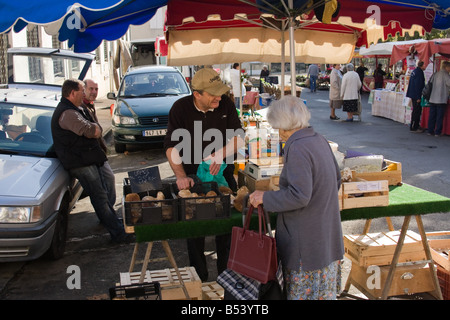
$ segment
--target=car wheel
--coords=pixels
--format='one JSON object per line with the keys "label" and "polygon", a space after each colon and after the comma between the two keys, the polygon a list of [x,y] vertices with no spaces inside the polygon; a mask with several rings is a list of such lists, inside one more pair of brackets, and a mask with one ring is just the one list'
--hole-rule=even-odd
{"label": "car wheel", "polygon": [[49,258],[55,260],[62,258],[64,254],[67,236],[68,223],[69,213],[69,202],[66,196],[65,196],[61,204],[56,221],[55,228],[52,241],[50,247],[45,255]]}
{"label": "car wheel", "polygon": [[116,143],[115,141],[114,145],[116,153],[124,153],[126,150],[126,144]]}

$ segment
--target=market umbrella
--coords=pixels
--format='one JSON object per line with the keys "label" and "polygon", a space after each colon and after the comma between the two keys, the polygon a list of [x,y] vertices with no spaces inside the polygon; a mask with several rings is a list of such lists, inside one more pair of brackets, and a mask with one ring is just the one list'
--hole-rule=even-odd
{"label": "market umbrella", "polygon": [[[157,9],[166,5],[168,0],[81,0],[77,2],[66,0],[53,1],[49,0],[31,1],[15,0],[0,0],[0,33],[8,32],[13,29],[17,32],[30,23],[46,26],[47,33],[57,34],[60,41],[68,40],[69,46],[73,48],[75,52],[91,52],[104,40],[114,40],[120,38],[126,31],[130,24],[141,24],[147,21],[153,16]],[[388,25],[390,21],[399,21],[402,28],[409,29],[415,24],[421,26],[428,32],[431,28],[444,29],[450,28],[449,0],[432,0],[428,2],[421,0],[377,0],[373,1],[357,0],[339,0],[340,7],[339,16],[331,19],[338,22],[345,17],[349,17],[353,23],[363,23],[368,17],[375,17],[378,25],[384,27]],[[194,17],[200,14],[204,17],[197,21],[205,21],[205,17],[210,13],[210,9],[221,3],[234,3],[233,7],[237,6],[234,0],[224,1],[206,0],[202,2],[209,3],[207,7],[197,7],[198,1],[191,1],[192,5],[182,6],[182,12]],[[282,12],[286,11],[283,4],[280,0],[241,0],[241,7],[250,6],[260,12],[269,12],[267,8],[275,10],[269,4],[279,8]],[[292,0],[294,9],[287,9],[293,14],[299,3],[304,3],[304,0]]]}
{"label": "market umbrella", "polygon": [[393,46],[391,60],[390,64],[392,65],[398,61],[403,59],[412,54],[417,54],[420,60],[424,62],[425,68],[429,63],[430,57],[437,53],[446,57],[450,59],[450,39],[432,39],[434,40],[424,41],[419,43],[409,44],[397,44]]}
{"label": "market umbrella", "polygon": [[[325,25],[316,19],[306,22],[301,21],[300,16],[308,14],[323,7],[328,3],[337,3],[337,1],[316,1],[310,5],[310,1],[301,0],[293,1],[280,0],[273,4],[266,1],[254,1],[232,0],[226,2],[215,0],[169,0],[167,9],[166,34],[169,46],[168,55],[168,65],[213,64],[251,61],[272,62],[282,62],[282,69],[286,58],[290,58],[291,66],[291,92],[295,95],[295,62],[296,58],[306,63],[344,63],[350,60],[361,30],[357,28],[344,26],[339,24]],[[337,10],[336,6],[329,10],[328,21]],[[304,30],[294,34],[294,30],[300,28]],[[284,79],[282,75],[282,87],[284,87]]]}

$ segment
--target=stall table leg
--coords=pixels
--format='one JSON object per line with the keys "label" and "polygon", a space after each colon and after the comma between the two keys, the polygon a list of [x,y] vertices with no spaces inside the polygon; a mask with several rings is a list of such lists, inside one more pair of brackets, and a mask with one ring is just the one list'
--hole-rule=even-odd
{"label": "stall table leg", "polygon": [[[432,294],[436,299],[443,300],[443,298],[432,257],[426,234],[424,228],[421,216],[417,214],[415,217],[420,235],[423,249],[427,260],[421,262],[428,264],[430,274],[430,278],[433,284],[434,290],[428,293]],[[411,216],[405,216],[398,241],[395,249],[391,263],[389,267],[389,271],[383,287],[380,299],[386,300],[388,297],[395,271],[398,265],[398,262],[402,249],[411,218]],[[363,286],[352,280],[352,275],[353,267],[349,275],[345,286],[342,295],[346,295],[351,296],[348,292],[352,284],[360,291],[370,299],[376,299],[378,298],[373,296],[368,292],[367,292]],[[367,234],[370,227],[371,219],[368,219],[365,224],[363,234]],[[390,232],[394,230],[391,220],[387,218],[388,225]]]}
{"label": "stall table leg", "polygon": [[187,300],[190,300],[190,297],[183,280],[175,261],[174,257],[167,240],[163,240],[161,243],[164,250],[167,256],[163,258],[150,259],[153,246],[153,242],[148,242],[145,254],[144,260],[140,261],[136,261],[137,256],[139,249],[139,243],[136,243],[134,249],[129,269],[129,273],[133,272],[135,265],[142,263],[139,283],[144,283],[145,275],[149,262],[163,261],[167,260],[175,270],[180,283],[180,285],[176,285],[164,288],[166,289],[171,288],[169,289],[180,287],[182,288]]}

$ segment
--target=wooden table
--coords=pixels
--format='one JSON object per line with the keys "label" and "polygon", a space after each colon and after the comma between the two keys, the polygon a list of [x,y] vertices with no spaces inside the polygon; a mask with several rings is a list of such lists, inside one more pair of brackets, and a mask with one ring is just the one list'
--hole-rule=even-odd
{"label": "wooden table", "polygon": [[[389,206],[383,207],[357,208],[343,210],[341,213],[341,220],[344,221],[361,219],[366,220],[365,232],[369,231],[370,221],[375,218],[387,218],[395,216],[404,217],[401,233],[394,255],[387,281],[384,286],[382,298],[387,298],[391,281],[397,265],[398,257],[402,249],[404,238],[412,217],[415,216],[420,234],[422,238],[422,243],[427,259],[432,261],[431,255],[423,225],[421,216],[427,214],[443,212],[450,212],[450,198],[445,197],[404,183],[402,186],[390,186],[389,201]],[[135,226],[136,242],[148,242],[160,240],[173,239],[189,238],[230,233],[233,226],[242,226],[242,214],[233,209],[230,217],[225,219],[215,220],[191,221],[181,221],[176,223],[161,225],[155,225]],[[435,285],[435,296],[442,300],[442,296],[433,263],[428,263],[431,267],[430,272]],[[276,213],[271,213],[270,218],[272,227],[276,229]],[[256,215],[252,221],[255,227],[257,226],[257,218]]]}

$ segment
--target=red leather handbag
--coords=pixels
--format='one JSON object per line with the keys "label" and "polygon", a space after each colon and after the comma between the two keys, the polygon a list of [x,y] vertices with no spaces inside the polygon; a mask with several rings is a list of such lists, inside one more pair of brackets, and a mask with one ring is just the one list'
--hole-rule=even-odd
{"label": "red leather handbag", "polygon": [[275,239],[267,234],[266,224],[264,210],[260,204],[258,208],[259,232],[249,230],[250,222],[254,207],[250,206],[247,213],[243,227],[232,227],[232,235],[230,251],[227,267],[236,272],[263,283],[276,279],[276,274],[278,266],[276,248],[276,243]]}

